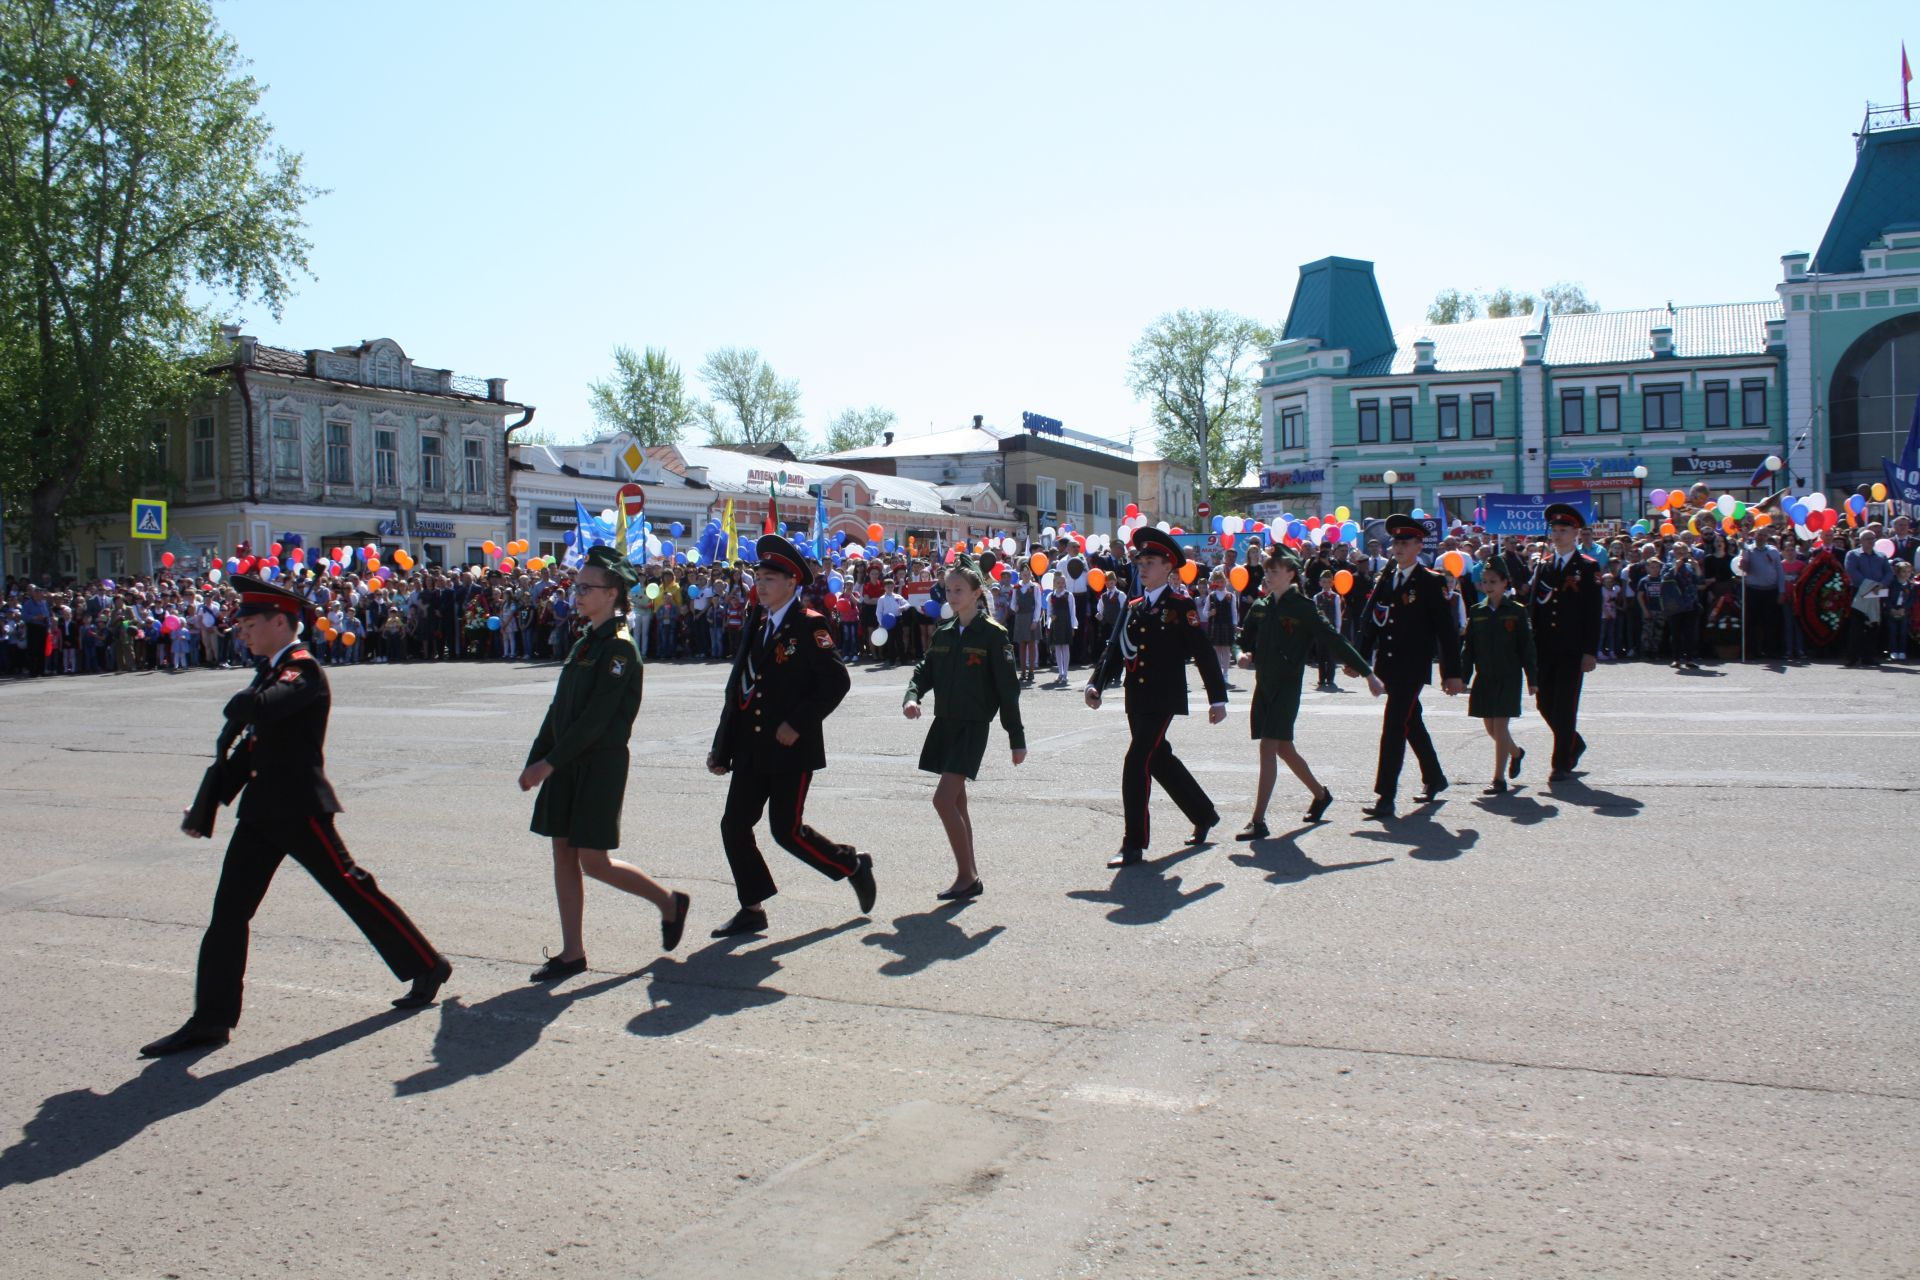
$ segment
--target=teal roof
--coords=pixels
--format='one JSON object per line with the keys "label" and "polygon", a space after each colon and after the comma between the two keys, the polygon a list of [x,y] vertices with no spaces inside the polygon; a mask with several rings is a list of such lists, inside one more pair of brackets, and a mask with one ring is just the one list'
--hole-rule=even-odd
{"label": "teal roof", "polygon": [[1894,225],[1911,222],[1920,206],[1920,127],[1903,127],[1862,133],[1855,167],[1816,254],[1811,268],[1821,272],[1855,273],[1861,270],[1860,254],[1865,247]]}
{"label": "teal roof", "polygon": [[1371,262],[1329,256],[1300,267],[1299,279],[1283,332],[1284,339],[1316,338],[1323,347],[1347,349],[1355,366],[1392,351],[1394,340]]}
{"label": "teal roof", "polygon": [[1675,358],[1760,355],[1767,353],[1766,321],[1782,317],[1781,303],[1775,301],[1557,315],[1549,317],[1544,362],[1556,366],[1653,361],[1649,331],[1658,325],[1672,326]]}
{"label": "teal roof", "polygon": [[1435,371],[1441,373],[1507,369],[1519,367],[1523,360],[1522,335],[1536,328],[1540,320],[1532,315],[1507,318],[1481,319],[1445,325],[1429,325],[1395,334],[1392,338],[1397,348],[1351,368],[1352,376],[1375,377],[1391,374],[1410,374],[1415,372],[1414,342],[1425,337],[1434,341]]}

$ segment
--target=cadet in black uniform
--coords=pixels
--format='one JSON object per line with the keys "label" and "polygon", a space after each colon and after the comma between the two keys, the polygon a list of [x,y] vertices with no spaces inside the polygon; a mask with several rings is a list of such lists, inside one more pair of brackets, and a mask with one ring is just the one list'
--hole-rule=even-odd
{"label": "cadet in black uniform", "polygon": [[622,615],[627,594],[639,579],[634,567],[613,547],[593,546],[573,583],[576,614],[586,627],[567,654],[553,699],[518,780],[521,791],[539,787],[530,829],[552,839],[555,890],[562,931],[562,949],[530,977],[535,982],[557,981],[586,971],[582,924],[585,875],[648,900],[662,912],[662,948],[671,952],[681,939],[690,896],[667,890],[632,864],[607,856],[620,842],[620,819],[629,766],[628,742],[642,696],[642,661]]}
{"label": "cadet in black uniform", "polygon": [[[1425,790],[1415,796],[1415,803],[1429,803],[1448,787],[1448,781],[1424,725],[1419,698],[1421,690],[1431,682],[1433,665],[1437,656],[1447,695],[1457,695],[1462,689],[1458,632],[1452,604],[1445,596],[1442,575],[1418,563],[1426,530],[1420,522],[1396,513],[1384,522],[1392,543],[1393,560],[1382,571],[1368,599],[1356,646],[1370,661],[1387,692],[1375,787],[1377,802],[1362,811],[1369,817],[1385,820],[1394,817],[1397,782],[1407,747],[1411,745],[1420,765]],[[1348,667],[1347,675],[1357,677],[1360,671]]]}
{"label": "cadet in black uniform", "polygon": [[1549,781],[1569,779],[1587,746],[1577,729],[1578,709],[1584,675],[1596,669],[1602,607],[1598,562],[1577,550],[1577,540],[1586,523],[1575,506],[1552,503],[1545,511],[1553,546],[1552,554],[1534,568],[1529,595],[1539,666],[1537,707],[1555,737]]}
{"label": "cadet in black uniform", "polygon": [[1209,698],[1209,723],[1219,724],[1227,717],[1227,694],[1224,675],[1200,621],[1196,603],[1181,587],[1169,583],[1170,574],[1185,560],[1181,548],[1163,531],[1142,527],[1131,539],[1143,594],[1129,600],[1085,691],[1087,706],[1098,709],[1105,686],[1124,673],[1125,700],[1131,739],[1123,765],[1122,789],[1124,828],[1122,847],[1107,863],[1110,868],[1141,863],[1149,840],[1148,799],[1151,781],[1159,781],[1194,826],[1188,844],[1199,844],[1220,817],[1205,792],[1165,741],[1173,717],[1188,714],[1186,665],[1190,660],[1199,670]]}
{"label": "cadet in black uniform", "polygon": [[[334,815],[342,808],[324,773],[324,745],[331,694],[324,670],[299,641],[300,625],[317,617],[310,604],[291,592],[249,577],[235,577],[231,583],[240,593],[237,627],[248,652],[261,656],[253,683],[226,703],[227,726],[240,734],[227,764],[226,799],[239,792],[238,820],[225,855],[210,922],[200,948],[194,1013],[178,1031],[142,1047],[141,1056],[154,1057],[226,1042],[240,1017],[250,922],[284,856],[294,856],[361,929],[397,978],[414,984],[409,993],[391,1002],[398,1008],[431,1005],[452,968],[404,913],[350,857],[334,828]],[[203,819],[190,814],[182,829],[196,838],[212,835],[211,811]]]}
{"label": "cadet in black uniform", "polygon": [[775,842],[830,879],[850,879],[862,914],[870,913],[877,894],[870,857],[827,839],[802,821],[806,794],[813,772],[825,767],[823,722],[849,692],[850,678],[838,655],[832,622],[796,601],[796,591],[814,576],[801,554],[783,536],[765,535],[756,542],[755,606],[750,610],[727,686],[722,715],[707,762],[712,774],[733,774],[721,823],[722,840],[736,883],[740,911],[712,934],[715,938],[764,931],[768,922],[762,904],[778,891],[753,836],[764,809]]}
{"label": "cadet in black uniform", "polygon": [[978,874],[966,790],[967,781],[975,778],[985,752],[989,725],[997,713],[1009,737],[1012,762],[1017,767],[1026,757],[1024,731],[1019,711],[1020,682],[1010,634],[983,609],[983,579],[970,558],[962,556],[945,575],[945,596],[955,615],[935,629],[931,642],[908,683],[902,709],[907,719],[920,717],[920,699],[930,691],[936,695],[935,716],[919,759],[919,769],[940,775],[932,803],[945,828],[957,862],[954,884],[936,896],[944,901],[977,897],[984,889]]}

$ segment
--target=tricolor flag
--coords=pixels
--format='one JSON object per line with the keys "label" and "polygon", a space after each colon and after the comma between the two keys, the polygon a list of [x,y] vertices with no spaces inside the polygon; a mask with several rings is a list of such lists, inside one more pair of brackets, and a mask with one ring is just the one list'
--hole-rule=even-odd
{"label": "tricolor flag", "polygon": [[769,480],[769,499],[768,514],[764,524],[762,532],[769,535],[776,533],[778,526],[777,499],[777,486],[775,480]]}

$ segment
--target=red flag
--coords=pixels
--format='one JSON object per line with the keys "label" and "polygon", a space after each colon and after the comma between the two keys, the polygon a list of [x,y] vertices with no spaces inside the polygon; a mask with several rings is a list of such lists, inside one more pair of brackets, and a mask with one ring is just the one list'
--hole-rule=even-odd
{"label": "red flag", "polygon": [[1903,40],[1901,47],[1902,74],[1903,88],[1903,117],[1907,122],[1911,122],[1911,118],[1908,86],[1911,84],[1913,77]]}
{"label": "red flag", "polygon": [[778,525],[777,505],[776,501],[777,489],[774,481],[769,481],[769,502],[768,515],[763,526],[763,533],[770,535],[776,533]]}

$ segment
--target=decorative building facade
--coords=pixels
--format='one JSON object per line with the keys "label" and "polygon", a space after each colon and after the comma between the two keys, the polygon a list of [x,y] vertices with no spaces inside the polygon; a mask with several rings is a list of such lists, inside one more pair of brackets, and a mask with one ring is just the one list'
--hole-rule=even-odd
{"label": "decorative building facade", "polygon": [[1283,334],[1261,367],[1262,471],[1255,515],[1323,513],[1347,504],[1368,517],[1418,507],[1452,522],[1471,523],[1481,494],[1591,490],[1598,517],[1615,521],[1643,510],[1642,492],[1706,481],[1713,492],[1757,498],[1747,481],[1769,454],[1785,459],[1782,486],[1843,492],[1880,478],[1881,455],[1897,457],[1920,383],[1920,129],[1887,112],[1871,112],[1859,136],[1855,171],[1817,254],[1788,254],[1774,300],[1477,320],[1391,331],[1369,262],[1333,257],[1303,266]]}

